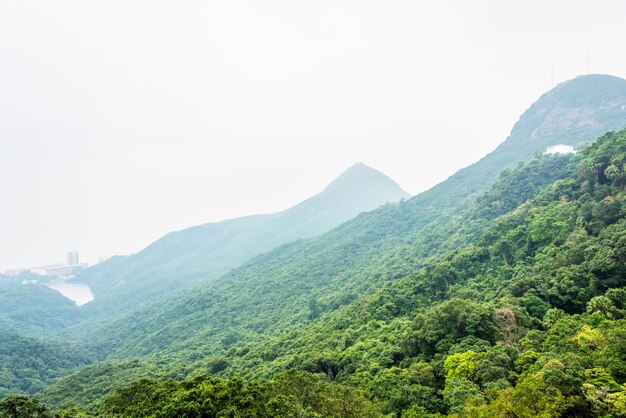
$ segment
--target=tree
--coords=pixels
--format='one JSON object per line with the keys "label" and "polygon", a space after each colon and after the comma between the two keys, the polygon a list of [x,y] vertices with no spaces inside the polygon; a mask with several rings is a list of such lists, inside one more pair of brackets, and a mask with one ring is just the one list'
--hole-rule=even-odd
{"label": "tree", "polygon": [[0,402],[0,417],[5,418],[54,418],[57,416],[49,410],[45,405],[41,404],[38,400],[22,395],[14,395],[6,398]]}
{"label": "tree", "polygon": [[596,296],[591,299],[587,304],[587,310],[590,314],[594,314],[599,315],[607,319],[612,319],[619,318],[621,315],[620,311],[616,308],[612,300],[605,296]]}

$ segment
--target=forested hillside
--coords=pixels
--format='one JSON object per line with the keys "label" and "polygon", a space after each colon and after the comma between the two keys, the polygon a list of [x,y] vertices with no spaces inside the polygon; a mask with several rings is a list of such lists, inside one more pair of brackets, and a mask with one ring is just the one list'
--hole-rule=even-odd
{"label": "forested hillside", "polygon": [[51,383],[58,377],[78,367],[91,363],[91,359],[87,352],[76,345],[56,342],[50,342],[22,336],[10,330],[0,329],[0,398],[12,393],[23,393],[34,394]]}
{"label": "forested hillside", "polygon": [[64,297],[56,291],[37,283],[29,283],[23,285],[23,281],[34,281],[42,277],[27,273],[23,273],[20,277],[14,277],[0,276],[0,326],[18,331],[22,334],[29,336],[59,338],[66,336],[68,328],[82,319],[82,313],[75,303]]}
{"label": "forested hillside", "polygon": [[[257,256],[218,278],[211,276],[212,263],[205,255],[219,240],[213,228],[224,227],[236,248],[244,238],[224,223],[173,233],[134,257],[114,259],[82,277],[105,286],[115,281],[107,296],[116,303],[80,307],[50,307],[42,302],[41,324],[20,313],[19,302],[4,310],[0,318],[14,329],[76,339],[91,354],[75,357],[81,365],[96,357],[101,361],[58,380],[76,364],[57,362],[53,352],[39,351],[41,361],[63,365],[51,374],[37,377],[41,362],[17,362],[6,370],[15,376],[6,393],[20,391],[30,372],[43,385],[54,383],[35,395],[51,409],[77,408],[65,417],[88,412],[103,416],[162,416],[234,414],[235,409],[245,416],[268,416],[270,409],[286,416],[528,416],[626,416],[626,345],[624,271],[626,232],[626,130],[601,136],[609,129],[626,127],[626,81],[610,76],[584,76],[562,84],[543,96],[523,114],[507,141],[486,157],[419,196],[364,213],[319,236],[296,240]],[[281,214],[279,225],[298,225],[322,208],[314,199]],[[351,179],[342,177],[323,193],[329,211]],[[1,408],[47,408],[28,398],[13,397],[0,404]],[[575,144],[580,152],[574,155],[543,155],[547,145]],[[61,359],[75,345],[65,343],[55,346]],[[161,262],[153,269],[151,256]]]}
{"label": "forested hillside", "polygon": [[[293,243],[258,258],[224,277],[213,286],[171,301],[163,301],[137,313],[90,338],[91,347],[119,358],[165,351],[179,358],[183,368],[197,368],[189,362],[194,358],[205,362],[214,360],[206,355],[221,353],[233,344],[265,340],[269,335],[280,334],[294,326],[310,322],[326,312],[336,310],[385,283],[402,277],[429,261],[429,257],[439,258],[441,247],[458,245],[469,238],[459,236],[457,229],[465,220],[455,218],[454,210],[443,211],[421,221],[429,223],[430,230],[423,231],[423,223],[412,221],[415,217],[409,202],[389,205],[375,212],[365,214],[321,238]],[[521,189],[515,198],[507,196],[506,207],[520,201],[551,180],[566,176],[571,170],[568,156],[544,157],[533,163],[539,174],[528,174],[524,179],[508,180],[525,184],[526,190]],[[484,219],[472,219],[469,236],[478,233],[485,224]]]}
{"label": "forested hillside", "polygon": [[[388,280],[380,289],[337,309],[312,315],[315,305],[308,305],[308,321],[252,343],[219,340],[223,347],[222,363],[202,366],[197,362],[195,373],[244,376],[252,379],[278,377],[281,371],[295,368],[322,375],[338,389],[350,386],[367,392],[373,417],[387,413],[406,417],[442,414],[465,416],[624,416],[626,395],[626,318],[626,265],[626,131],[606,135],[575,157],[546,157],[502,174],[496,185],[456,218],[455,228],[439,246],[438,254],[423,262],[423,266],[400,280]],[[101,413],[167,416],[171,407],[181,411],[209,411],[217,405],[209,399],[219,385],[233,385],[232,381],[197,379],[182,384],[143,380],[117,391],[99,406]],[[72,388],[79,374],[43,392],[43,399],[53,399]],[[236,402],[238,390],[232,389],[226,402]],[[516,184],[532,185],[525,190],[509,186]],[[336,411],[337,416],[357,416],[346,412]],[[545,178],[563,178],[546,184]],[[160,356],[159,365],[171,364]],[[291,398],[296,408],[304,406]],[[156,404],[139,399],[155,399]],[[189,401],[181,404],[181,396]]]}
{"label": "forested hillside", "polygon": [[[198,286],[210,281],[254,256],[288,242],[322,233],[364,211],[371,210],[386,202],[395,202],[408,195],[394,182],[375,170],[356,164],[319,194],[295,207],[272,215],[254,216],[198,226],[168,234],[137,254],[127,257],[116,257],[102,264],[81,272],[77,280],[89,284],[96,295],[96,300],[85,307],[86,314],[98,321],[107,320],[113,315],[134,310],[139,304],[167,295],[172,291]],[[579,77],[561,84],[543,95],[520,118],[508,139],[487,156],[412,200],[410,221],[418,223],[416,230],[434,220],[442,209],[451,210],[489,187],[501,171],[544,151],[549,145],[562,144],[577,145],[582,142],[589,142],[606,132],[626,128],[626,80],[606,75],[589,75]],[[387,233],[401,236],[407,227],[401,226]]]}
{"label": "forested hillside", "polygon": [[23,284],[23,280],[36,280],[38,276],[25,273],[18,277],[0,276],[0,398],[13,393],[36,393],[59,377],[65,375],[79,367],[92,363],[93,357],[84,349],[66,340],[68,328],[80,320],[81,312],[74,303],[57,292],[42,285],[34,283]]}
{"label": "forested hillside", "polygon": [[[486,157],[433,188],[399,205],[390,205],[358,217],[316,239],[298,242],[259,257],[246,265],[227,274],[212,286],[208,286],[192,296],[162,300],[111,325],[108,332],[92,326],[87,340],[101,352],[120,351],[122,356],[144,354],[170,344],[188,347],[188,342],[183,342],[189,335],[210,337],[203,321],[193,320],[183,326],[178,319],[185,310],[192,310],[189,318],[212,315],[211,309],[221,310],[219,316],[232,317],[226,310],[231,301],[215,303],[236,293],[232,305],[237,307],[237,318],[258,333],[264,325],[257,326],[265,316],[273,327],[284,328],[280,321],[292,322],[294,318],[306,318],[310,302],[316,315],[320,309],[333,309],[349,302],[381,281],[402,277],[415,269],[428,255],[438,253],[438,243],[445,241],[450,219],[480,193],[488,189],[501,171],[544,151],[548,145],[590,142],[607,129],[626,127],[626,81],[612,76],[593,75],[580,77],[562,84],[544,95],[523,114],[506,141]],[[291,301],[273,299],[271,293],[279,281],[285,289],[290,286]],[[268,295],[263,301],[269,308],[251,302],[260,294]],[[335,295],[335,291],[342,294],[327,301],[324,295]],[[282,305],[285,310],[279,314],[273,308]],[[372,268],[379,270],[381,274],[371,274]],[[220,333],[225,331],[221,326],[215,325]],[[238,340],[237,331],[230,337]],[[216,341],[211,336],[209,345]],[[158,343],[150,342],[157,337]],[[252,320],[244,319],[249,314]]]}
{"label": "forested hillside", "polygon": [[[265,378],[308,359],[276,355],[281,349],[274,347],[259,351],[271,342],[287,345],[283,339],[324,322],[335,314],[373,296],[382,288],[435,263],[451,251],[478,240],[493,218],[515,208],[547,184],[572,173],[571,157],[540,158],[514,173],[507,171],[492,189],[472,203],[481,190],[487,190],[497,172],[541,151],[549,144],[591,142],[594,134],[610,124],[618,124],[626,101],[625,81],[611,77],[592,76],[579,78],[563,84],[545,95],[522,116],[507,141],[495,151],[473,166],[463,170],[431,190],[403,203],[383,207],[370,213],[366,213],[318,238],[298,241],[261,256],[196,292],[158,301],[110,325],[92,326],[83,335],[89,346],[109,361],[122,361],[111,368],[98,366],[86,369],[75,378],[83,381],[96,376],[100,383],[98,394],[143,375],[182,378],[206,371],[216,374]],[[46,391],[45,396],[57,405],[96,404],[98,399],[88,385],[79,387],[68,400],[65,384],[71,385],[72,378]],[[568,109],[569,117],[548,132],[537,128],[555,124],[550,115],[558,114],[559,109]],[[138,358],[141,366],[127,369],[124,362],[128,358]],[[310,370],[325,370],[334,376],[338,374],[329,366],[309,366]],[[585,96],[584,104],[571,98]],[[533,152],[524,141],[534,141]],[[567,135],[574,132],[576,141]],[[316,341],[327,340],[319,335]]]}

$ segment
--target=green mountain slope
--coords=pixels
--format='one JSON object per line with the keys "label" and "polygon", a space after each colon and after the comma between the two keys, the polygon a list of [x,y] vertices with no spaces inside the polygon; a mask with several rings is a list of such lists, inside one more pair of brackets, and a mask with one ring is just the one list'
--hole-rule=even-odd
{"label": "green mountain slope", "polygon": [[[372,395],[385,403],[387,412],[446,412],[469,416],[624,416],[626,393],[626,288],[626,131],[605,136],[584,152],[574,174],[549,186],[529,200],[490,222],[482,234],[468,245],[444,253],[441,258],[398,282],[389,283],[381,290],[288,335],[266,341],[232,356],[229,365],[237,375],[294,367],[327,374],[336,380],[372,391]],[[490,203],[512,200],[518,190],[499,187],[479,201],[475,212],[464,216],[483,216]],[[507,175],[501,181],[527,177],[528,166]],[[460,227],[460,235],[470,231]]]}
{"label": "green mountain slope", "polygon": [[[194,358],[207,360],[205,355],[222,353],[235,342],[258,342],[266,339],[268,335],[279,334],[315,319],[325,312],[332,311],[355,300],[386,282],[401,278],[438,255],[435,251],[443,246],[460,245],[461,241],[456,237],[459,220],[453,219],[453,213],[444,211],[430,221],[429,231],[422,231],[422,224],[410,221],[411,214],[408,202],[397,205],[388,205],[373,213],[364,214],[320,239],[299,241],[282,247],[258,258],[226,275],[213,286],[169,301],[162,301],[134,314],[122,324],[118,323],[90,338],[91,346],[96,349],[106,347],[114,348],[116,357],[144,355],[163,350],[176,356],[182,355],[179,361],[192,369],[198,366],[192,363]],[[527,182],[532,193],[547,182],[568,175],[568,157],[545,158],[541,164],[546,169],[532,182]],[[472,222],[473,234],[478,233],[485,223],[483,219]],[[381,214],[397,221],[382,226],[378,222]],[[393,236],[404,225],[403,235]],[[380,248],[387,250],[381,255]],[[401,241],[408,236],[410,241]]]}
{"label": "green mountain slope", "polygon": [[[353,289],[347,289],[344,282],[349,276],[340,275],[334,285],[322,282],[326,278],[320,275],[324,266],[316,265],[320,270],[316,282],[303,285],[300,281],[301,270],[293,274],[281,274],[281,286],[271,293],[255,286],[256,269],[251,271],[249,277],[239,277],[239,281],[226,284],[214,292],[215,299],[208,299],[208,293],[204,292],[193,297],[184,297],[187,309],[181,310],[180,299],[154,306],[131,317],[127,326],[116,325],[101,334],[105,338],[92,337],[96,347],[136,336],[140,338],[127,346],[123,344],[116,357],[143,356],[157,350],[152,356],[143,357],[148,362],[130,372],[140,378],[145,370],[155,371],[153,365],[159,364],[161,376],[182,377],[200,370],[207,370],[213,373],[240,374],[249,377],[268,377],[275,371],[306,363],[309,359],[284,357],[274,361],[281,349],[267,346],[271,342],[288,346],[287,340],[298,339],[302,329],[325,323],[329,314],[346,304],[350,306],[375,287],[382,286],[406,275],[399,268],[409,271],[408,263],[414,266],[427,265],[446,253],[432,255],[419,261],[412,260],[408,255],[390,257],[384,266],[370,267],[359,272],[358,280],[362,280],[369,288],[362,287],[363,283],[352,283]],[[412,253],[432,253],[435,246],[441,249],[454,248],[477,237],[490,220],[525,201],[546,185],[573,172],[575,159],[572,155],[547,157],[534,161],[513,172],[507,173],[486,193],[460,215],[448,218],[450,222],[439,222],[420,242],[421,247],[412,247]],[[277,250],[285,260],[290,260],[302,251],[301,243],[295,243]],[[329,249],[328,254],[339,252],[338,256],[348,258],[353,256],[351,247],[336,246]],[[126,382],[129,373],[115,368],[110,375],[112,381]],[[256,294],[264,294],[267,300],[257,306],[240,309],[235,307],[250,305]],[[231,315],[223,315],[223,305],[229,306]],[[322,342],[327,339],[319,334],[317,341]],[[251,291],[240,292],[247,287],[252,287]],[[167,324],[164,328],[162,318],[167,318]]]}
{"label": "green mountain slope", "polygon": [[3,328],[13,329],[21,334],[36,337],[66,338],[68,328],[82,319],[82,313],[75,303],[66,298],[56,291],[42,285],[34,283],[22,284],[24,280],[36,280],[42,278],[35,275],[24,274],[19,277],[10,277],[0,276],[0,324]]}
{"label": "green mountain slope", "polygon": [[0,398],[13,393],[24,393],[33,394],[52,382],[61,375],[66,374],[73,369],[91,363],[91,358],[85,351],[72,344],[45,341],[20,335],[10,330],[0,328]]}
{"label": "green mountain slope", "polygon": [[80,321],[83,315],[77,305],[56,291],[32,282],[42,277],[24,272],[20,277],[10,277],[0,276],[0,397],[16,393],[32,394],[79,367],[89,364],[93,361],[92,356],[77,344],[64,341],[68,336],[68,328]]}
{"label": "green mountain slope", "polygon": [[[182,377],[203,371],[229,374],[249,368],[248,376],[264,376],[297,364],[299,358],[286,356],[273,361],[278,350],[274,347],[262,354],[255,350],[250,362],[242,360],[253,347],[274,341],[287,345],[281,337],[296,332],[375,292],[386,284],[408,276],[431,264],[448,252],[478,239],[493,217],[504,213],[533,195],[542,185],[569,174],[567,163],[532,163],[547,167],[545,173],[521,178],[514,176],[499,183],[490,193],[495,196],[508,188],[518,188],[519,194],[512,198],[489,200],[489,193],[483,196],[489,203],[477,207],[469,205],[480,191],[489,189],[499,170],[516,165],[518,161],[542,151],[549,145],[593,140],[596,133],[620,120],[625,127],[626,81],[606,76],[588,76],[567,82],[545,95],[522,116],[506,142],[476,164],[463,170],[429,191],[400,204],[388,205],[360,216],[317,238],[292,243],[260,256],[191,295],[183,295],[153,304],[108,327],[91,329],[86,338],[92,347],[112,359],[143,356],[149,364],[158,364],[163,376]],[[594,125],[569,121],[562,125],[563,131],[554,130],[545,138],[539,136],[537,129],[543,122],[536,119],[545,114],[544,122],[555,108],[580,108],[579,97],[584,97],[585,114],[592,112],[600,122]],[[483,215],[468,218],[458,215],[466,209]],[[573,126],[579,135],[574,142],[566,139]],[[520,138],[525,138],[538,147],[530,151]],[[519,145],[519,155],[508,153]],[[610,87],[604,90],[599,88],[604,82]],[[558,158],[545,161],[567,161]]]}
{"label": "green mountain slope", "polygon": [[[606,135],[576,157],[547,157],[503,174],[495,186],[457,217],[455,231],[441,247],[439,254],[402,279],[387,282],[381,288],[345,306],[279,333],[254,341],[220,341],[226,348],[219,364],[215,358],[210,365],[196,362],[196,373],[254,376],[272,376],[285,369],[298,368],[323,375],[331,381],[367,390],[373,403],[365,408],[375,416],[382,416],[376,403],[393,416],[412,417],[443,413],[471,417],[518,416],[522,417],[623,416],[626,412],[626,263],[626,130]],[[206,410],[212,390],[201,396],[204,379],[186,381],[181,388],[168,382],[136,383],[113,394],[103,408],[116,407],[142,414],[152,410],[154,403],[141,403],[147,397],[159,397],[161,411],[177,407],[179,412]],[[55,399],[59,394],[71,392],[71,383],[86,372],[82,372],[43,392],[43,399]],[[148,364],[183,367],[172,352],[170,357],[149,357]],[[510,187],[517,184],[531,184],[526,190]],[[193,390],[199,397],[190,398],[186,391]],[[237,390],[226,399],[238,399]],[[181,318],[193,327],[190,316]],[[541,181],[555,176],[559,181]],[[231,330],[238,328],[233,318]],[[196,359],[204,353],[195,351]]]}
{"label": "green mountain slope", "polygon": [[[98,330],[89,340],[103,351],[117,351],[119,356],[144,355],[155,350],[188,351],[191,346],[216,345],[218,341],[267,336],[269,326],[276,332],[290,324],[304,322],[324,311],[336,309],[385,282],[405,276],[424,263],[425,258],[435,253],[453,231],[448,224],[452,217],[479,192],[488,189],[500,171],[528,158],[552,144],[592,141],[599,132],[620,120],[626,127],[626,81],[611,76],[585,76],[562,84],[540,98],[519,120],[508,139],[493,152],[472,166],[462,170],[438,186],[409,200],[396,205],[387,205],[375,211],[363,214],[318,238],[300,241],[263,255],[226,275],[217,282],[186,298],[159,302],[132,317],[110,327],[109,331]],[[578,114],[586,115],[583,119],[572,117],[561,124],[562,131],[555,128],[542,138],[540,128],[550,121],[557,109],[579,109]],[[578,136],[575,140],[566,139],[573,129]],[[589,114],[594,115],[594,124],[588,123]]]}
{"label": "green mountain slope", "polygon": [[394,202],[409,197],[395,182],[378,171],[359,163],[350,168],[318,194],[292,208],[273,214],[251,216],[191,227],[184,230],[170,233],[136,254],[124,257],[115,257],[103,263],[79,272],[77,281],[88,284],[94,292],[96,299],[84,308],[88,315],[99,316],[131,310],[140,304],[179,289],[195,287],[213,279],[254,256],[287,242],[322,233],[362,212],[371,210],[387,202]]}
{"label": "green mountain slope", "polygon": [[[80,273],[79,280],[93,287],[97,300],[84,309],[96,316],[132,310],[138,304],[167,294],[172,290],[195,286],[215,278],[252,257],[287,242],[319,234],[353,217],[358,213],[372,209],[385,202],[392,202],[408,196],[395,183],[381,174],[362,165],[355,165],[320,194],[291,209],[275,214],[242,218],[214,224],[207,224],[168,234],[139,253],[129,257],[118,257]],[[609,130],[622,129],[626,124],[626,82],[620,78],[604,75],[591,75],[579,77],[561,84],[544,95],[523,114],[506,141],[482,160],[462,170],[415,199],[413,219],[425,225],[436,217],[442,208],[449,208],[486,189],[494,180],[499,172],[544,151],[549,145],[562,144],[574,145],[591,140]]]}

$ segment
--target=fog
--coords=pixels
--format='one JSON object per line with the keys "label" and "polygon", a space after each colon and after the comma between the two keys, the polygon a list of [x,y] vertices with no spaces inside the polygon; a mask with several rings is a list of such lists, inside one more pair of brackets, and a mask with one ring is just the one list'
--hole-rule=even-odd
{"label": "fog", "polygon": [[284,209],[314,194],[354,162],[361,161],[384,172],[412,194],[423,191],[494,149],[507,135],[522,111],[554,84],[588,72],[626,77],[626,46],[622,29],[626,6],[623,1],[536,1],[514,2],[490,1],[327,1],[305,2],[281,1],[58,1],[3,1],[0,8],[0,270],[63,261],[66,250],[79,249],[82,261],[94,262],[100,256],[136,252],[167,232],[200,223]]}

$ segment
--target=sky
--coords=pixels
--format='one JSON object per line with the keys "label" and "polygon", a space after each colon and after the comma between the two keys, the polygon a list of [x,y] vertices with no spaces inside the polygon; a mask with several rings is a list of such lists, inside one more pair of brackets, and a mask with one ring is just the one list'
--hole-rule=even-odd
{"label": "sky", "polygon": [[169,231],[254,213],[269,213],[289,207],[318,192],[348,167],[359,161],[386,173],[412,195],[424,191],[491,151],[506,138],[521,113],[554,84],[588,72],[610,74],[626,78],[626,44],[623,31],[626,1],[397,1],[393,0],[243,1],[166,1],[0,0],[0,269],[33,266],[64,261],[67,250],[80,250],[82,261],[96,262],[100,256],[135,253]]}

